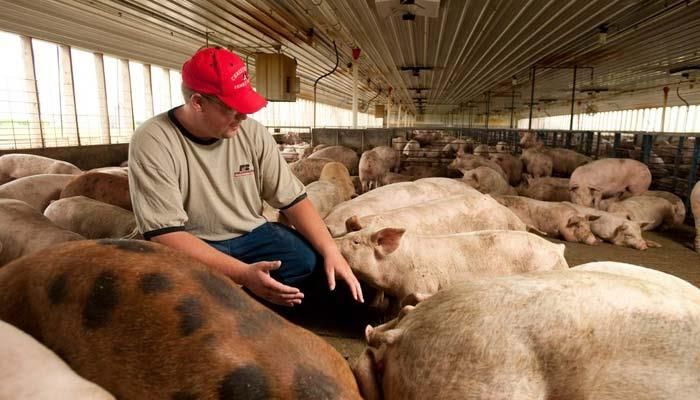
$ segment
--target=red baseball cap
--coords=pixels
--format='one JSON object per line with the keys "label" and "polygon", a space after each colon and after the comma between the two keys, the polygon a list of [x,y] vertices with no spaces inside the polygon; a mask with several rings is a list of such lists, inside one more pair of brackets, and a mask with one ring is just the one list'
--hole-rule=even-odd
{"label": "red baseball cap", "polygon": [[185,85],[192,90],[204,94],[215,96],[226,105],[235,111],[246,114],[252,114],[263,108],[267,103],[266,99],[256,92],[251,85],[245,64],[237,55],[223,48],[206,48],[196,52],[192,57],[183,64],[182,71],[182,78]]}

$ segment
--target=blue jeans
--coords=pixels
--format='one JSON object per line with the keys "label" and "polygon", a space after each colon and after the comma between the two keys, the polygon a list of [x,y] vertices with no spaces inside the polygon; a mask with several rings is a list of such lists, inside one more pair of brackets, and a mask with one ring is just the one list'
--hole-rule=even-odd
{"label": "blue jeans", "polygon": [[298,232],[281,224],[268,222],[237,238],[221,241],[205,241],[212,247],[241,261],[249,264],[261,261],[282,261],[279,269],[271,271],[270,275],[277,281],[290,286],[299,287],[309,279],[319,265],[322,265],[322,258]]}

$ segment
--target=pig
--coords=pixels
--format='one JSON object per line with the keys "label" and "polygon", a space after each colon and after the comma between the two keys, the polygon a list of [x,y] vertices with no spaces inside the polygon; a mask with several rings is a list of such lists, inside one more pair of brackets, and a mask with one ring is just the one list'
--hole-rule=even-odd
{"label": "pig", "polygon": [[553,172],[565,176],[570,176],[578,167],[589,163],[593,161],[592,158],[572,150],[561,148],[544,148],[542,151],[551,157]]}
{"label": "pig", "polygon": [[306,191],[309,198],[321,217],[324,218],[335,206],[356,196],[355,189],[347,169],[344,164],[337,162],[332,162],[325,165],[321,173],[319,180],[306,186]]}
{"label": "pig", "polygon": [[23,201],[39,211],[43,212],[51,201],[58,199],[63,189],[76,175],[66,174],[40,174],[22,177],[4,184],[0,186],[0,198],[14,199]]}
{"label": "pig", "polygon": [[691,208],[694,218],[696,234],[694,244],[696,252],[700,253],[700,181],[695,183],[695,185],[691,193],[690,200]]}
{"label": "pig", "polygon": [[406,156],[407,157],[420,157],[421,155],[420,143],[416,140],[411,140],[406,143],[402,150],[402,154]]}
{"label": "pig", "polygon": [[650,187],[652,176],[646,165],[636,160],[608,158],[595,161],[579,167],[572,173],[570,181],[571,201],[577,204],[600,209],[600,200],[611,196],[622,200],[626,197],[638,195],[646,191]]}
{"label": "pig", "polygon": [[510,147],[508,143],[503,141],[499,141],[496,145],[495,148],[496,153],[509,153],[510,151]]}
{"label": "pig", "polygon": [[490,160],[494,162],[500,166],[507,176],[508,183],[513,186],[516,186],[520,183],[523,172],[523,164],[521,159],[510,154],[504,153],[498,153],[491,155]]}
{"label": "pig", "polygon": [[566,271],[539,272],[462,282],[439,292],[415,306],[405,308],[401,319],[382,329],[367,328],[366,335],[369,345],[353,366],[364,399],[417,399],[432,398],[444,400],[473,399],[693,399],[700,390],[700,346],[695,339],[700,336],[700,290],[671,275],[635,266],[586,265]]}
{"label": "pig", "polygon": [[648,190],[642,195],[647,196],[653,196],[663,198],[671,202],[672,206],[673,213],[673,217],[672,226],[678,226],[683,225],[686,217],[686,209],[682,199],[676,195],[672,193],[665,191],[656,191]]}
{"label": "pig", "polygon": [[490,150],[489,146],[485,144],[481,144],[476,147],[473,152],[474,156],[482,157],[488,159],[490,155],[490,153],[489,155]]}
{"label": "pig", "polygon": [[390,147],[384,146],[379,146],[362,153],[359,164],[359,174],[362,185],[362,194],[371,189],[379,187],[382,179],[385,174],[391,171],[398,172],[400,157],[398,153]]}
{"label": "pig", "polygon": [[646,226],[649,222],[639,222],[630,220],[626,214],[613,213],[579,205],[568,202],[564,203],[575,208],[582,214],[589,216],[598,216],[598,219],[590,222],[591,231],[596,237],[613,244],[619,246],[634,248],[640,250],[645,250],[651,247],[661,247],[661,245],[653,241],[644,239],[642,235],[642,228]]}
{"label": "pig", "polygon": [[608,208],[608,212],[617,213],[622,213],[630,216],[633,221],[642,222],[646,222],[642,229],[645,231],[653,230],[663,225],[664,228],[674,227],[675,220],[674,205],[666,199],[661,197],[641,195],[631,197],[619,202],[612,203]]}
{"label": "pig", "polygon": [[130,200],[128,177],[110,174],[95,172],[88,172],[76,177],[67,184],[61,193],[60,198],[64,198],[76,196],[83,196],[87,197],[123,208],[132,212],[131,198]]}
{"label": "pig", "polygon": [[95,400],[114,400],[113,396],[95,384],[84,379],[71,370],[69,366],[55,354],[33,338],[10,324],[0,321],[0,399],[14,399],[33,400],[56,399]]}
{"label": "pig", "polygon": [[75,196],[53,201],[43,214],[59,227],[79,234],[88,239],[114,238],[137,239],[143,239],[137,228],[133,213],[120,207],[109,204],[82,196]]}
{"label": "pig", "polygon": [[441,151],[443,156],[449,158],[454,157],[460,152],[464,153],[467,152],[467,141],[463,139],[455,139],[444,145]]}
{"label": "pig", "polygon": [[325,148],[329,147],[329,145],[327,144],[317,144],[313,149],[312,154]]}
{"label": "pig", "polygon": [[416,131],[413,137],[413,139],[419,142],[421,146],[428,145],[434,142],[442,140],[443,134],[441,131],[432,131],[422,130],[420,131]]}
{"label": "pig", "polygon": [[499,230],[488,230],[447,235],[420,235],[395,227],[375,227],[371,226],[335,239],[337,246],[355,274],[360,280],[397,299],[402,299],[411,294],[433,294],[461,280],[547,270],[564,269],[568,268],[564,255],[564,245],[552,243],[536,235],[521,231]]}
{"label": "pig", "polygon": [[502,168],[496,162],[478,156],[460,153],[448,166],[449,169],[464,171],[474,169],[478,167],[488,167],[499,173],[507,181],[508,177]]}
{"label": "pig", "polygon": [[312,153],[308,158],[321,158],[330,159],[342,163],[347,168],[350,175],[354,175],[358,173],[358,168],[359,158],[354,149],[342,146],[329,146]]}
{"label": "pig", "polygon": [[570,201],[569,179],[567,178],[541,177],[543,178],[527,178],[517,189],[519,195],[537,200],[557,202],[562,201]]}
{"label": "pig", "polygon": [[557,238],[562,238],[567,241],[584,243],[590,245],[595,245],[599,242],[590,230],[590,222],[600,218],[596,216],[587,216],[580,213],[573,207],[566,204],[541,201],[519,196],[499,196],[495,199],[510,209],[527,225],[546,235]]}
{"label": "pig", "polygon": [[124,161],[118,166],[125,168],[128,168],[128,159]]}
{"label": "pig", "polygon": [[347,232],[345,223],[348,218],[354,215],[360,217],[407,206],[452,195],[463,194],[474,189],[462,182],[447,178],[424,178],[413,182],[401,182],[379,188],[338,205],[332,210],[324,220],[332,236],[336,237],[343,235]]}
{"label": "pig", "polygon": [[0,238],[0,267],[14,259],[61,242],[83,240],[84,237],[76,233],[58,227],[36,209],[21,201],[12,199],[0,199]]}
{"label": "pig", "polygon": [[482,166],[471,170],[463,170],[463,176],[462,181],[474,188],[485,194],[502,195],[517,195],[517,193],[499,173],[491,168]]}
{"label": "pig", "polygon": [[308,158],[289,163],[290,171],[305,185],[318,180],[322,170],[325,165],[335,160],[322,158],[312,158]]}
{"label": "pig", "polygon": [[28,176],[42,174],[66,174],[77,175],[83,173],[80,169],[74,165],[67,162],[30,154],[25,154],[16,153],[12,154],[7,154],[0,156],[0,185],[12,180]]}
{"label": "pig", "polygon": [[253,299],[226,276],[167,246],[145,241],[103,239],[64,244],[18,259],[0,269],[0,318],[32,335],[61,356],[80,376],[101,386],[119,399],[307,399],[312,398],[361,399],[351,371],[343,357],[325,341],[305,329],[295,326]]}
{"label": "pig", "polygon": [[526,225],[511,211],[496,201],[490,196],[484,195],[475,190],[471,189],[460,195],[429,201],[376,214],[359,217],[354,215],[346,220],[346,227],[348,232],[360,230],[369,226],[392,226],[402,228],[412,232],[428,235],[442,235],[473,231],[490,230],[509,230],[526,231]]}
{"label": "pig", "polygon": [[521,155],[521,159],[524,167],[528,174],[535,178],[548,177],[552,175],[553,167],[553,163],[550,156],[536,149],[525,149]]}

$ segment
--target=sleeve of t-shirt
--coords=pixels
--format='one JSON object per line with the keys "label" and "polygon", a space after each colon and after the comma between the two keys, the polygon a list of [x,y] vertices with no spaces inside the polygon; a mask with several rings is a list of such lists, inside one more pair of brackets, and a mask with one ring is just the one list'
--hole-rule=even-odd
{"label": "sleeve of t-shirt", "polygon": [[306,197],[305,187],[293,173],[279,151],[273,137],[266,130],[262,125],[258,124],[258,134],[256,135],[262,148],[260,165],[262,172],[262,190],[261,197],[274,208],[285,209],[290,207]]}
{"label": "sleeve of t-shirt", "polygon": [[137,131],[132,138],[129,148],[129,180],[131,201],[138,228],[146,240],[150,240],[152,237],[171,232],[184,231],[188,218],[183,206],[183,199],[179,186],[174,162],[170,153],[150,135],[146,132]]}

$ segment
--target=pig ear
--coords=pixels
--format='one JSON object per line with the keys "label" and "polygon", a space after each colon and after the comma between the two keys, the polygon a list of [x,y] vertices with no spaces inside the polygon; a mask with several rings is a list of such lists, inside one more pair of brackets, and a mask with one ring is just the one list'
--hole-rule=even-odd
{"label": "pig ear", "polygon": [[588,222],[597,220],[602,217],[599,215],[587,215],[587,220],[590,221]]}
{"label": "pig ear", "polygon": [[378,347],[383,344],[392,345],[402,336],[403,332],[403,328],[396,328],[383,331],[379,331],[375,330],[371,333],[369,337],[368,344],[373,347]]}
{"label": "pig ear", "polygon": [[571,227],[580,224],[584,218],[578,215],[573,215],[575,216],[570,217],[567,223],[567,227]]}
{"label": "pig ear", "polygon": [[569,187],[569,191],[575,191],[577,190],[579,186],[577,185],[570,185]]}
{"label": "pig ear", "polygon": [[465,153],[463,149],[461,148],[459,148],[456,154],[458,158],[459,157],[460,157],[464,155]]}
{"label": "pig ear", "polygon": [[405,229],[399,228],[383,228],[372,235],[371,239],[373,243],[375,243],[377,249],[381,255],[385,256],[395,251],[399,247],[401,238],[405,232]]}
{"label": "pig ear", "polygon": [[346,228],[348,232],[352,232],[361,230],[363,227],[361,224],[357,215],[354,215],[350,217],[345,221]]}

